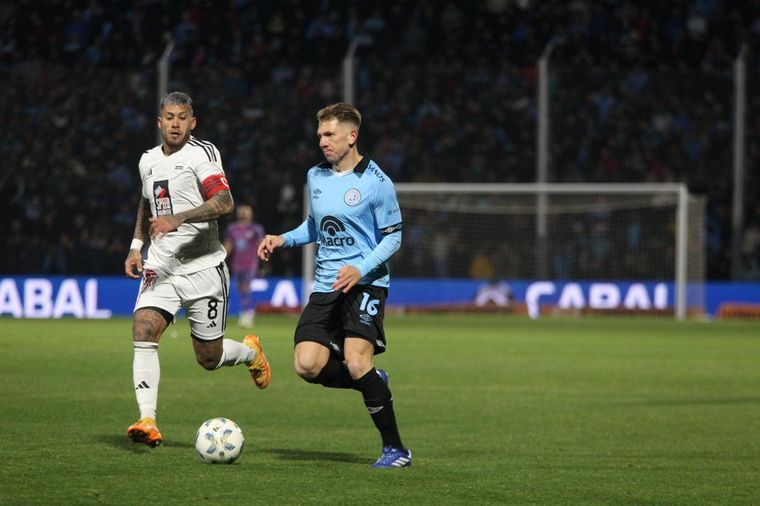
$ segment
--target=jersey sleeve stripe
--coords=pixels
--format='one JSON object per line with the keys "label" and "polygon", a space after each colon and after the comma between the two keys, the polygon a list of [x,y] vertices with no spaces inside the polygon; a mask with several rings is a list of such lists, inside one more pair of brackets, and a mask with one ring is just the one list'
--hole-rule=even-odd
{"label": "jersey sleeve stripe", "polygon": [[218,161],[217,155],[218,151],[218,149],[210,142],[199,139],[193,137],[192,140],[193,140],[201,146],[205,146],[205,147],[209,148],[210,154],[213,158],[213,161]]}
{"label": "jersey sleeve stripe", "polygon": [[191,140],[192,141],[188,141],[188,143],[194,146],[199,147],[204,150],[209,161],[214,161],[211,154],[210,150],[205,146],[201,145],[198,143]]}
{"label": "jersey sleeve stripe", "polygon": [[204,150],[209,161],[216,161],[212,151],[206,146],[204,146],[199,143],[193,141],[189,141],[189,144],[200,148]]}
{"label": "jersey sleeve stripe", "polygon": [[213,161],[218,161],[216,154],[218,151],[214,145],[210,142],[197,139],[197,140],[200,144],[209,148],[212,158],[213,156]]}
{"label": "jersey sleeve stripe", "polygon": [[382,229],[381,232],[384,235],[388,235],[395,232],[401,231],[403,228],[403,222],[402,224],[401,222],[394,225],[389,226]]}

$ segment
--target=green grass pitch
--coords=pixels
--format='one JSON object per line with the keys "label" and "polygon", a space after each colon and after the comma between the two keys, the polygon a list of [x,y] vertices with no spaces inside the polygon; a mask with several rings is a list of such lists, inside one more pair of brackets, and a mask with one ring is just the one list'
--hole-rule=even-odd
{"label": "green grass pitch", "polygon": [[[375,470],[369,466],[380,453],[380,441],[357,392],[327,389],[301,381],[292,370],[292,338],[295,316],[260,315],[256,326],[274,371],[269,389],[256,390],[242,366],[208,373],[195,363],[185,319],[167,330],[159,347],[162,370],[158,419],[166,444],[154,450],[128,442],[124,430],[138,417],[131,379],[131,323],[130,319],[35,321],[0,320],[0,505],[55,504],[270,504],[683,504],[757,504],[760,500],[760,325],[752,322],[679,323],[665,319],[592,318],[531,320],[491,315],[389,316],[386,322],[390,350],[377,358],[377,365],[388,370],[402,436],[414,454],[411,469]],[[208,465],[197,459],[192,439],[203,420],[217,416],[232,418],[243,428],[247,446],[234,465]],[[240,340],[245,332],[231,324],[227,336]]]}

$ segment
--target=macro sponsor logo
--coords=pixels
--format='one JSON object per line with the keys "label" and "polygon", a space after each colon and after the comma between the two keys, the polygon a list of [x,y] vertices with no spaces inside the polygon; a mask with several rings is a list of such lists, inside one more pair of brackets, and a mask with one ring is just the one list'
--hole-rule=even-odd
{"label": "macro sponsor logo", "polygon": [[326,246],[340,247],[347,246],[351,246],[355,244],[354,238],[345,235],[345,227],[341,221],[332,216],[325,216],[320,223],[320,230],[322,231],[324,239],[322,243]]}

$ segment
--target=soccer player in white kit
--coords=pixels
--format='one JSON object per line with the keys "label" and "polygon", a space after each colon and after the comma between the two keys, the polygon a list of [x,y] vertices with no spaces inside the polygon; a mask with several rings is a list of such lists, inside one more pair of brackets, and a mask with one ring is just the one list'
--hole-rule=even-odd
{"label": "soccer player in white kit", "polygon": [[[125,264],[125,272],[128,277],[142,279],[134,310],[133,331],[134,356],[132,377],[141,418],[127,429],[128,437],[135,442],[154,447],[162,443],[162,436],[157,427],[156,416],[160,369],[158,351],[160,337],[181,307],[190,321],[192,342],[198,363],[207,370],[242,364],[247,366],[255,384],[262,389],[268,387],[271,372],[257,335],[248,335],[240,342],[224,338],[229,290],[229,273],[224,261],[226,253],[219,239],[217,218],[232,213],[234,206],[232,196],[222,165],[220,153],[214,145],[190,136],[196,124],[190,95],[173,92],[162,98],[157,122],[163,139],[161,144],[145,152],[139,162],[142,191],[133,239]],[[151,240],[144,265],[141,252],[143,244]]]}

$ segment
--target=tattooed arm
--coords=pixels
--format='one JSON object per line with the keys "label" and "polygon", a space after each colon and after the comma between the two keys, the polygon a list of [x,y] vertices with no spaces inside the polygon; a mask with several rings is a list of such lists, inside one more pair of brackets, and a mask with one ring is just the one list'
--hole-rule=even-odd
{"label": "tattooed arm", "polygon": [[[149,201],[141,196],[139,203],[133,239],[142,243],[147,242],[149,229],[150,207]],[[125,261],[125,273],[129,278],[137,279],[141,277],[142,267],[142,263],[141,248],[134,248],[130,245],[130,250]]]}
{"label": "tattooed arm", "polygon": [[151,215],[150,208],[150,201],[141,196],[138,208],[137,216],[133,238],[147,243],[149,236],[148,234],[149,230],[149,219]]}
{"label": "tattooed arm", "polygon": [[234,205],[230,190],[219,190],[199,207],[172,215],[154,218],[150,218],[150,236],[151,238],[174,231],[183,223],[188,223],[207,222],[232,213]]}

